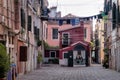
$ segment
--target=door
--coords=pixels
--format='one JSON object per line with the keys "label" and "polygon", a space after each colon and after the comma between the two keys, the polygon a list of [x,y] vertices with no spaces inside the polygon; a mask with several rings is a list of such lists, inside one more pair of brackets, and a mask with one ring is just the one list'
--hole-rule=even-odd
{"label": "door", "polygon": [[68,51],[68,67],[73,67],[73,51]]}

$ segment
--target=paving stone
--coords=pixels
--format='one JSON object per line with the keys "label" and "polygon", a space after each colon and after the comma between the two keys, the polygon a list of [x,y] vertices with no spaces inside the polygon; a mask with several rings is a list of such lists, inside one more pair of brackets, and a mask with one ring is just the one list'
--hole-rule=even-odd
{"label": "paving stone", "polygon": [[120,73],[113,70],[108,69],[104,69],[101,65],[93,65],[90,67],[79,66],[75,67],[62,67],[58,65],[51,65],[49,66],[45,66],[38,70],[36,70],[32,72],[25,75],[23,75],[19,76],[17,80],[120,80]]}

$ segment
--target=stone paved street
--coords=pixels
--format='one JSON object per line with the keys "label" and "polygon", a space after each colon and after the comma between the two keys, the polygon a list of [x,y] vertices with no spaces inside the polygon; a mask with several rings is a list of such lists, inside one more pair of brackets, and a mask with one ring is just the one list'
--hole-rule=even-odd
{"label": "stone paved street", "polygon": [[36,70],[23,76],[19,76],[19,79],[16,80],[120,80],[120,73],[117,72],[113,70],[107,69],[105,69],[99,65],[94,65],[90,67],[85,67],[81,66],[77,67],[61,67],[57,65],[52,65],[48,66],[45,66],[38,70]]}

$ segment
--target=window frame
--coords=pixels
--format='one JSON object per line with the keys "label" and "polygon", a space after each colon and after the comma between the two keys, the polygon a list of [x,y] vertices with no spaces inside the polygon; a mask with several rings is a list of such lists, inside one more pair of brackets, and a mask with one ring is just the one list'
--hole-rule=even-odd
{"label": "window frame", "polygon": [[65,58],[64,54],[65,55],[66,53],[68,55],[68,51],[66,51],[64,52],[63,53],[63,59],[69,59],[67,58],[69,57]]}
{"label": "window frame", "polygon": [[55,29],[59,30],[57,29],[59,28],[52,28],[52,40],[58,40],[58,36],[59,37],[57,32],[57,38],[53,38],[53,34],[54,36],[53,31]]}
{"label": "window frame", "polygon": [[[56,58],[56,51],[50,51],[50,56],[49,54],[50,58]],[[51,57],[51,53],[54,52],[55,53],[55,57]]]}
{"label": "window frame", "polygon": [[64,35],[63,37],[63,35],[66,34],[68,34],[68,46],[70,43],[70,38],[69,40],[70,36],[70,33],[68,32],[64,32],[63,31],[62,36],[62,45],[64,41],[63,40]]}

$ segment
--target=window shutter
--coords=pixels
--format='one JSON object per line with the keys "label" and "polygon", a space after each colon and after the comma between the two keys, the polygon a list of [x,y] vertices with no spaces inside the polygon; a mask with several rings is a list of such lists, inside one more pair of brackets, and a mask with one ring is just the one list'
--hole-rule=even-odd
{"label": "window shutter", "polygon": [[116,26],[116,5],[117,4],[113,3],[112,16],[112,26],[114,30]]}
{"label": "window shutter", "polygon": [[34,26],[34,34],[37,35],[37,26]]}
{"label": "window shutter", "polygon": [[27,61],[27,46],[20,46],[20,56],[19,57],[21,58],[19,58],[21,62],[23,61]]}
{"label": "window shutter", "polygon": [[31,31],[31,24],[32,20],[31,16],[28,16],[28,31]]}
{"label": "window shutter", "polygon": [[25,14],[23,9],[21,7],[21,25],[24,29],[25,27]]}

